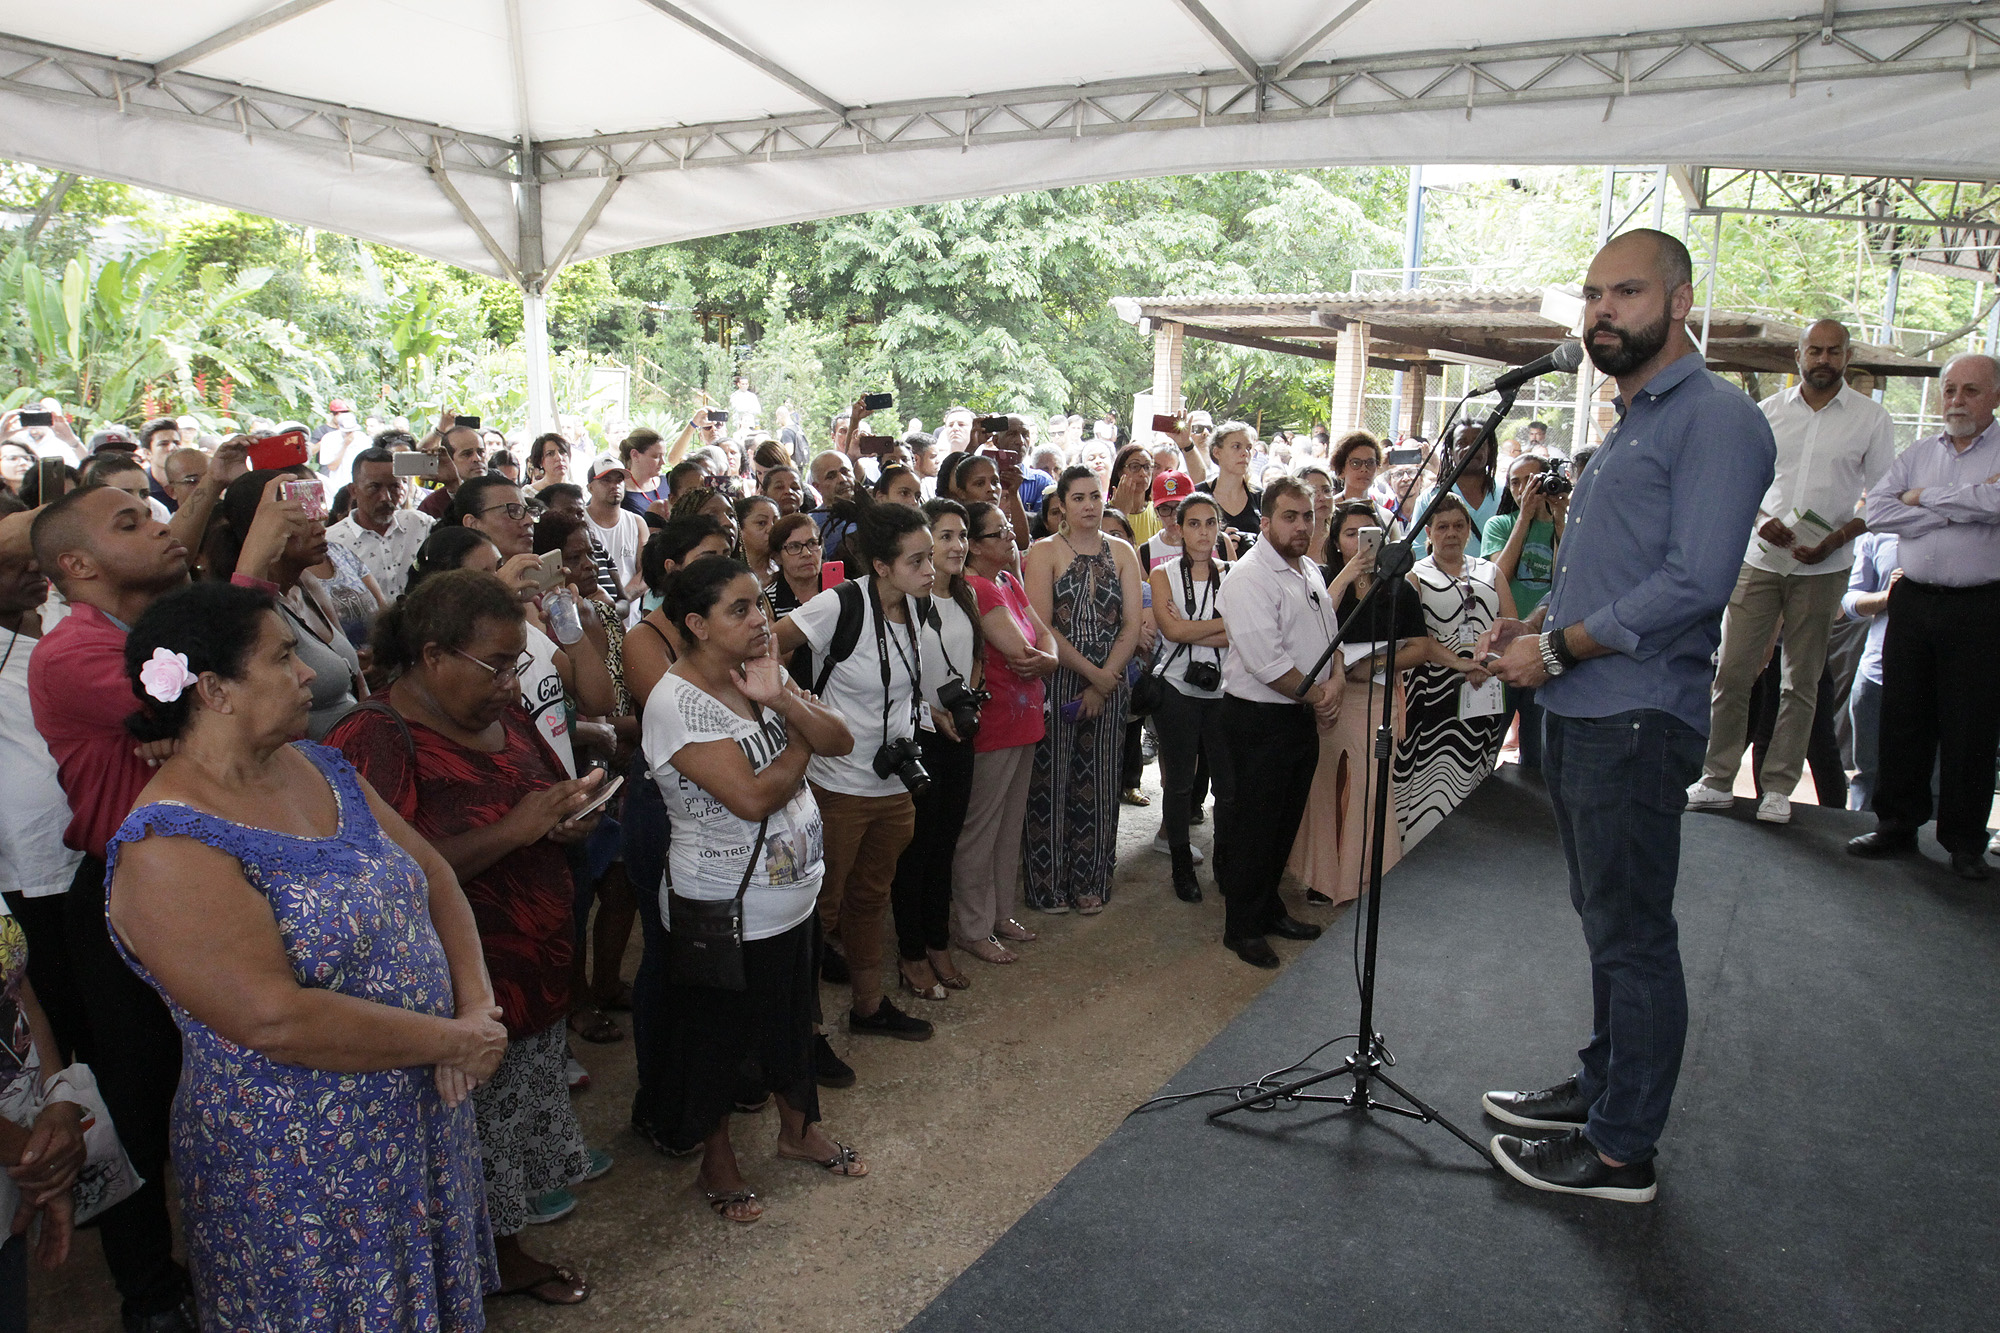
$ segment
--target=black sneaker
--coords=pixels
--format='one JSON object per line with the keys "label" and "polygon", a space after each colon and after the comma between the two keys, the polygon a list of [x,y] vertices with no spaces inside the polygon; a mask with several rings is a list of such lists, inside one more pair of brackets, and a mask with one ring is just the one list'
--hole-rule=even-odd
{"label": "black sneaker", "polygon": [[1572,1078],[1545,1090],[1520,1092],[1492,1091],[1482,1096],[1482,1106],[1487,1115],[1509,1124],[1529,1128],[1563,1130],[1579,1128],[1586,1124],[1589,1105],[1580,1095],[1576,1078]]}
{"label": "black sneaker", "polygon": [[873,1015],[865,1016],[851,1010],[849,1016],[849,1031],[854,1034],[884,1035],[911,1042],[927,1041],[935,1030],[930,1022],[912,1017],[901,1012],[884,997]]}
{"label": "black sneaker", "polygon": [[833,985],[848,985],[851,981],[851,971],[843,955],[829,946],[823,949],[820,970],[820,977],[823,982]]}
{"label": "black sneaker", "polygon": [[825,1034],[820,1034],[815,1037],[812,1060],[815,1080],[821,1088],[841,1089],[852,1087],[856,1081],[856,1072],[833,1051]]}
{"label": "black sneaker", "polygon": [[1655,1171],[1651,1160],[1615,1167],[1606,1164],[1580,1130],[1573,1130],[1552,1139],[1526,1140],[1509,1134],[1494,1135],[1489,1146],[1495,1162],[1512,1178],[1534,1189],[1633,1203],[1651,1202],[1657,1191]]}

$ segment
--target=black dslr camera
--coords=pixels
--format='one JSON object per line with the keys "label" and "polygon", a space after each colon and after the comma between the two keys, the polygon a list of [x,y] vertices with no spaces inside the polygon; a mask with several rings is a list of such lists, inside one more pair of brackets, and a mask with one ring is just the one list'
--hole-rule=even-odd
{"label": "black dslr camera", "polygon": [[873,769],[877,777],[883,779],[894,775],[913,796],[923,794],[931,786],[931,779],[921,760],[921,751],[913,738],[903,737],[887,743],[879,748],[873,760]]}
{"label": "black dslr camera", "polygon": [[1539,480],[1539,491],[1542,496],[1549,499],[1559,499],[1570,495],[1573,490],[1573,482],[1567,474],[1566,464],[1559,462],[1553,462]]}
{"label": "black dslr camera", "polygon": [[1221,674],[1219,666],[1212,662],[1193,661],[1189,663],[1183,674],[1184,681],[1195,689],[1207,692],[1219,691],[1221,684]]}
{"label": "black dslr camera", "polygon": [[991,700],[991,692],[971,689],[960,678],[954,677],[945,681],[938,689],[938,699],[951,715],[953,726],[961,741],[971,741],[976,734],[980,724],[980,711],[983,704]]}

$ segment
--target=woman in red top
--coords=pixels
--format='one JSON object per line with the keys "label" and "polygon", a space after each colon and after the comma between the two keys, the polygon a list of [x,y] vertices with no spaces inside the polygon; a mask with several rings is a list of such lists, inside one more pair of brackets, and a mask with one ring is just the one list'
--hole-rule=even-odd
{"label": "woman in red top", "polygon": [[1014,919],[1016,886],[1034,750],[1044,732],[1044,678],[1057,668],[1054,635],[1033,609],[1020,576],[1020,553],[1008,514],[990,503],[974,502],[966,505],[969,542],[965,577],[977,600],[984,646],[984,687],[993,697],[981,710],[981,724],[976,737],[972,792],[953,861],[955,896],[953,929],[958,947],[990,963],[1010,963],[1017,957],[1000,940],[1032,941],[1036,934]]}
{"label": "woman in red top", "polygon": [[588,1297],[588,1286],[569,1268],[530,1257],[518,1237],[530,1220],[550,1220],[576,1206],[567,1185],[608,1171],[610,1155],[587,1148],[570,1104],[564,1073],[574,897],[564,846],[588,837],[599,817],[575,818],[599,783],[598,774],[571,781],[520,703],[518,676],[526,661],[526,630],[520,601],[498,577],[472,569],[433,574],[376,621],[373,642],[375,664],[398,674],[384,699],[352,711],[327,738],[451,865],[471,906],[510,1043],[492,1080],[474,1092],[490,1216],[500,1263],[503,1294],[521,1292],[546,1303],[575,1304]]}

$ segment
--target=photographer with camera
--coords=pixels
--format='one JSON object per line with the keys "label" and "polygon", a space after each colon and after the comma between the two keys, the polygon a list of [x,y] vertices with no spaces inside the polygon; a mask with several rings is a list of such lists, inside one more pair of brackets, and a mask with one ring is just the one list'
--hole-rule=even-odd
{"label": "photographer with camera", "polygon": [[1220,511],[1212,496],[1199,492],[1180,502],[1177,514],[1181,555],[1154,568],[1149,576],[1160,633],[1172,645],[1156,669],[1169,686],[1153,716],[1158,735],[1164,805],[1163,824],[1171,858],[1175,896],[1189,903],[1202,901],[1189,834],[1192,800],[1198,765],[1205,752],[1220,801],[1232,799],[1233,784],[1220,731],[1221,660],[1229,640],[1217,599],[1227,567],[1213,556],[1220,529]]}
{"label": "photographer with camera", "polygon": [[[1511,463],[1497,513],[1484,524],[1481,555],[1494,563],[1507,581],[1518,615],[1524,619],[1534,613],[1550,591],[1557,553],[1566,523],[1572,483],[1561,462],[1553,463],[1533,455],[1523,455]],[[1508,714],[1519,718],[1519,761],[1523,770],[1541,770],[1542,713],[1533,689],[1505,686],[1505,704]]]}
{"label": "photographer with camera", "polygon": [[923,696],[923,658],[915,599],[928,597],[933,587],[932,539],[922,512],[902,505],[863,503],[858,509],[857,542],[870,572],[816,596],[778,623],[779,656],[807,646],[813,654],[813,693],[845,720],[857,739],[853,752],[842,756],[814,755],[806,771],[826,827],[825,874],[818,902],[819,919],[829,944],[838,939],[842,951],[825,958],[826,975],[837,978],[844,971],[853,989],[849,1031],[922,1042],[932,1035],[931,1023],[905,1015],[882,995],[882,936],[896,863],[916,831],[914,797],[931,786],[916,737]]}
{"label": "photographer with camera", "polygon": [[903,985],[911,994],[930,1001],[947,1000],[949,991],[968,989],[969,983],[954,965],[950,953],[954,858],[972,794],[975,738],[980,728],[982,706],[992,698],[983,688],[983,645],[978,604],[966,577],[969,520],[964,506],[950,498],[928,501],[922,510],[930,522],[936,579],[933,596],[919,601],[925,715],[916,734],[932,785],[915,798],[915,834],[896,866],[892,895]]}

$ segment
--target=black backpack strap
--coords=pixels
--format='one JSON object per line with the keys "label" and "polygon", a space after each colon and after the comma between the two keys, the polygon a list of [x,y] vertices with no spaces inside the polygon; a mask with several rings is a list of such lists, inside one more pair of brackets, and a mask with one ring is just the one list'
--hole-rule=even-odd
{"label": "black backpack strap", "polygon": [[850,655],[859,641],[865,620],[865,603],[862,587],[858,581],[850,580],[837,586],[839,613],[834,633],[820,662],[812,693],[822,697],[834,667]]}

